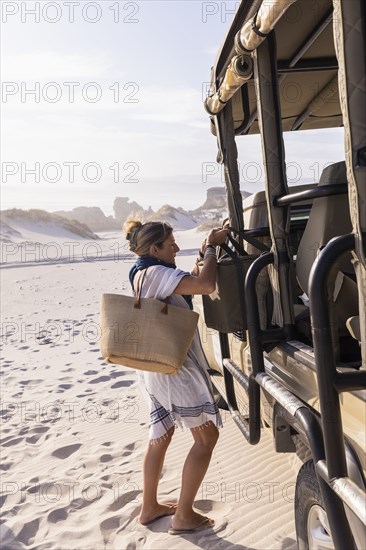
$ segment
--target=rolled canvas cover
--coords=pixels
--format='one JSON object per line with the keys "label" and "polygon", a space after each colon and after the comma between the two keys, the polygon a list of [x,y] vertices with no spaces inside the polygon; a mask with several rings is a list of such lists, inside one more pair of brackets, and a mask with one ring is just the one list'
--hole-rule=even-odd
{"label": "rolled canvas cover", "polygon": [[[243,83],[247,81],[252,77],[253,69],[253,63],[251,58],[249,55],[234,56],[231,61],[228,67],[223,81],[218,91],[214,94],[206,99],[206,108],[210,114],[217,114],[233,96],[237,90],[241,87]],[[244,67],[239,72],[238,71],[238,67]]]}
{"label": "rolled canvas cover", "polygon": [[264,41],[266,37],[287,10],[296,0],[264,0],[255,17],[245,23],[242,28],[237,37],[237,51],[241,53],[246,50],[250,51],[254,50]]}

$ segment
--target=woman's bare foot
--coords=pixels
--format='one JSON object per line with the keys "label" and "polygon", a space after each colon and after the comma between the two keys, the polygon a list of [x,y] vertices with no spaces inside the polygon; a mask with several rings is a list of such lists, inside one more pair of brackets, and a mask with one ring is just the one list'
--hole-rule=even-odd
{"label": "woman's bare foot", "polygon": [[184,530],[188,529],[189,530],[197,528],[201,526],[214,526],[214,520],[198,513],[192,510],[190,514],[185,516],[177,514],[177,511],[172,519],[171,523],[173,530]]}
{"label": "woman's bare foot", "polygon": [[155,507],[141,511],[140,515],[139,520],[142,525],[148,525],[154,521],[162,517],[175,514],[177,507],[177,503],[168,503],[166,504],[157,504]]}

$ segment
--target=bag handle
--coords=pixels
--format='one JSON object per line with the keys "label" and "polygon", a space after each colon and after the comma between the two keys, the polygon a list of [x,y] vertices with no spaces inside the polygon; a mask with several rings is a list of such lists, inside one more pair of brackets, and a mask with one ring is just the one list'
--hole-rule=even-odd
{"label": "bag handle", "polygon": [[140,284],[137,285],[137,288],[135,294],[137,299],[134,305],[134,308],[139,309],[141,309],[141,295],[143,282],[146,275],[147,269],[145,269],[143,274],[142,275],[141,282],[139,281]]}
{"label": "bag handle", "polygon": [[248,254],[245,250],[241,245],[241,244],[236,241],[229,233],[227,236],[227,237],[230,242],[238,253],[239,255],[244,256],[248,255]]}
{"label": "bag handle", "polygon": [[[270,250],[268,246],[263,243],[256,238],[251,236],[247,235],[245,231],[236,229],[230,226],[228,228],[231,232],[236,233],[240,236],[246,241],[253,246],[262,252],[267,252]],[[236,242],[234,238],[233,240]],[[232,243],[231,239],[230,240]]]}
{"label": "bag handle", "polygon": [[[141,281],[137,288],[136,295],[137,300],[135,301],[134,308],[139,309],[141,309],[141,297],[142,287],[146,273],[148,268],[146,268],[142,276]],[[168,314],[168,298],[167,298],[163,301],[165,302],[164,306],[160,312],[166,315]]]}
{"label": "bag handle", "polygon": [[[225,251],[232,259],[235,262],[233,263],[237,263],[239,261],[238,259],[238,255],[231,249],[229,247],[226,243],[222,243],[224,244],[219,245],[221,249]],[[246,253],[242,255],[247,255],[247,253]]]}

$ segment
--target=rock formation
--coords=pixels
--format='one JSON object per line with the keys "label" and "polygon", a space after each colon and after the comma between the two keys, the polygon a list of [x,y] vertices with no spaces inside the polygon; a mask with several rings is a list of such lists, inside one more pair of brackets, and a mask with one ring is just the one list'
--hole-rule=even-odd
{"label": "rock formation", "polygon": [[58,211],[54,213],[70,220],[75,220],[80,223],[87,225],[92,231],[101,231],[119,229],[121,225],[111,216],[107,217],[99,207],[90,207],[83,206],[72,209],[72,211]]}

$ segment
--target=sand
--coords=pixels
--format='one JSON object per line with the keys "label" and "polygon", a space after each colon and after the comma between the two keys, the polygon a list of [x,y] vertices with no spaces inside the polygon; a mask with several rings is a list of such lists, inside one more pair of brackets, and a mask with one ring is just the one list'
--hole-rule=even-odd
{"label": "sand", "polygon": [[[126,253],[125,244],[119,233],[104,233],[99,243],[101,254],[93,261],[92,248],[84,255],[88,242],[75,241],[74,254],[58,239],[62,252],[49,259],[29,255],[22,258],[20,249],[7,258],[8,264],[2,266],[1,412],[2,504],[1,544],[3,549],[107,550],[160,549],[285,549],[296,549],[293,504],[297,463],[293,456],[274,453],[271,433],[263,431],[260,443],[253,447],[248,445],[228,413],[223,411],[223,427],[207,474],[198,493],[196,503],[197,510],[210,515],[216,521],[214,529],[173,538],[167,532],[171,519],[163,518],[146,527],[139,525],[138,517],[141,506],[142,464],[148,433],[148,417],[147,406],[141,395],[135,371],[116,365],[107,364],[100,355],[98,343],[99,299],[103,292],[129,292],[128,273],[133,261]],[[161,501],[169,502],[178,500],[182,465],[192,441],[190,433],[177,430],[168,452],[160,484]],[[183,250],[176,263],[185,270],[193,264],[202,236],[193,231],[177,232],[176,237]],[[39,243],[55,242],[58,236],[37,235]]]}

